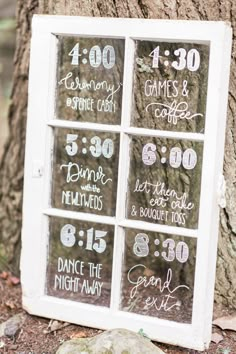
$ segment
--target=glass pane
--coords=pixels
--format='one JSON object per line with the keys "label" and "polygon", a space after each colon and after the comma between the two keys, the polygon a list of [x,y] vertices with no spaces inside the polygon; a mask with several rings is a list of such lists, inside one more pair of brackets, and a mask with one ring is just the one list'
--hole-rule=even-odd
{"label": "glass pane", "polygon": [[98,224],[67,219],[56,218],[52,217],[50,220],[50,229],[49,252],[47,271],[46,292],[48,295],[100,306],[109,306],[110,302],[112,267],[113,248],[114,230],[113,226]]}
{"label": "glass pane", "polygon": [[58,57],[57,86],[56,112],[57,118],[76,121],[112,124],[119,124],[121,117],[122,91],[124,56],[124,39],[98,38],[66,37],[58,36]]}
{"label": "glass pane", "polygon": [[175,43],[144,41],[136,41],[136,47],[134,77],[134,92],[132,125],[134,126],[155,129],[188,132],[193,132],[204,133],[205,119],[208,75],[209,55],[209,45],[190,43]]}
{"label": "glass pane", "polygon": [[120,309],[124,311],[131,312],[147,316],[152,316],[173,321],[185,323],[191,323],[194,286],[194,281],[196,250],[196,239],[173,235],[167,235],[151,232],[127,229],[125,239],[125,250],[122,277],[121,300]]}
{"label": "glass pane", "polygon": [[149,137],[133,137],[130,146],[130,167],[128,185],[128,194],[126,215],[128,218],[173,226],[177,226],[189,228],[197,228],[198,222],[200,192],[203,143],[183,140]]}
{"label": "glass pane", "polygon": [[119,151],[119,134],[81,130],[65,129],[55,128],[55,140],[53,164],[52,193],[52,205],[53,207],[82,212],[86,212],[104,215],[114,216],[116,207],[116,197]]}

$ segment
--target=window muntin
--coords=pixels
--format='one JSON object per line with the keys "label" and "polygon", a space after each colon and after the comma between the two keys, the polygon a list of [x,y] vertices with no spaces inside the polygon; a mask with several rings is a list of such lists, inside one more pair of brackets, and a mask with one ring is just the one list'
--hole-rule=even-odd
{"label": "window muntin", "polygon": [[[91,304],[94,300],[103,306],[109,306],[110,300],[103,301],[102,297],[105,292],[101,292],[99,299],[82,293],[78,282],[76,291],[66,291],[59,288],[67,274],[58,274],[58,268],[70,260],[70,250],[75,263],[86,244],[80,237],[80,233],[90,239],[90,248],[87,253],[83,253],[83,257],[93,259],[102,256],[101,269],[104,262],[110,266],[109,280],[111,289],[113,260],[108,261],[106,253],[112,254],[113,241],[116,236],[118,242],[123,242],[118,228],[102,223],[104,216],[115,216],[115,224],[119,225],[119,221],[132,219],[134,228],[136,220],[151,224],[194,229],[198,228],[203,148],[203,142],[177,138],[168,138],[139,133],[132,133],[132,127],[175,131],[194,132],[203,132],[204,126],[205,102],[193,83],[198,81],[206,70],[205,65],[209,55],[207,46],[196,45],[194,50],[203,58],[204,68],[193,57],[191,62],[186,60],[186,68],[167,68],[160,54],[161,45],[166,46],[165,53],[173,51],[171,58],[179,47],[184,47],[186,56],[193,48],[193,44],[173,43],[159,43],[158,52],[147,56],[148,50],[156,43],[147,41],[135,41],[133,89],[134,98],[132,102],[131,116],[125,114],[121,122],[122,96],[122,84],[124,60],[124,40],[117,39],[97,38],[58,37],[58,54],[56,115],[60,119],[84,123],[83,129],[76,129],[59,127],[54,129],[54,137],[52,179],[52,208],[85,213],[82,220],[86,220],[86,213],[101,216],[101,225],[92,226],[90,215],[87,221],[60,219],[58,230],[56,219],[52,218],[50,229],[55,236],[50,238],[47,279],[47,291],[49,295],[73,299],[78,302]],[[185,323],[191,323],[194,283],[196,248],[197,240],[192,237],[163,234],[151,231],[138,231],[138,225],[136,230],[126,228],[120,279],[122,281],[120,309],[137,313]],[[173,285],[177,296],[172,296],[170,287],[155,297],[156,288],[150,288],[153,305],[141,306],[147,293],[148,287],[135,299],[128,298],[127,292],[130,287],[128,267],[134,267],[138,276],[146,277],[146,268],[150,265],[152,274],[156,274],[159,283],[165,284],[174,273]],[[109,97],[113,104],[116,99],[115,110],[101,113],[98,109],[75,108],[75,102],[79,102],[75,95],[85,98],[85,93],[91,102],[100,100],[104,87],[114,88],[115,82],[121,87]],[[173,99],[177,102],[183,96],[190,104],[192,110],[202,107],[202,113],[197,115],[197,119],[178,119],[179,110],[166,108],[166,100]],[[112,233],[112,244],[101,255],[93,247],[93,241],[96,249],[96,233],[101,234],[105,229]],[[146,256],[142,256],[142,269],[137,267],[140,262],[140,256],[131,252],[138,234],[151,251]],[[169,118],[153,119],[153,110],[137,108],[137,102],[148,104],[153,103],[162,106]],[[127,190],[121,209],[116,209],[117,202],[118,172],[118,165],[122,172],[120,176]],[[95,82],[100,84],[100,90],[84,88],[79,83]],[[143,94],[141,87],[152,81],[155,85],[150,88],[150,95]],[[120,141],[122,135],[130,141],[124,154]],[[158,84],[153,77],[158,77],[160,94],[154,94],[154,86]],[[179,60],[174,66],[183,65],[183,52],[180,51]],[[188,282],[179,288],[177,283],[180,278]],[[123,126],[131,125],[129,135],[123,131]],[[108,48],[106,61],[101,48]],[[103,131],[102,126],[105,122],[109,128],[109,132]],[[188,258],[182,262],[183,252],[188,251]],[[157,242],[162,251],[157,258]],[[181,95],[179,88],[174,86],[181,82],[182,88]],[[91,123],[99,124],[95,131]],[[68,274],[69,279],[73,282],[73,274]],[[171,258],[176,247],[177,256]],[[60,241],[64,231],[65,242]],[[87,280],[91,282],[91,276],[87,273]],[[125,171],[123,166],[129,166],[129,171]],[[186,298],[183,305],[179,299]],[[136,116],[138,109],[141,121]],[[66,240],[73,245],[66,246]],[[187,75],[187,80],[179,80]],[[204,91],[207,80],[203,82]],[[181,305],[184,315],[180,314]],[[116,129],[111,128],[116,123]],[[52,257],[56,254],[58,259]]]}

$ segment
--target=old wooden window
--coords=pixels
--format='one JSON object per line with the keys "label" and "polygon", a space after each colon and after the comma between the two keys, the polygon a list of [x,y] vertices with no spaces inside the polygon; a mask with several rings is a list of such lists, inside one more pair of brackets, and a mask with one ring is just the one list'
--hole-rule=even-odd
{"label": "old wooden window", "polygon": [[226,23],[206,22],[176,21],[35,16],[33,22],[30,75],[24,194],[23,243],[21,263],[24,307],[31,313],[94,327],[107,328],[124,327],[137,331],[141,328],[152,339],[197,349],[205,349],[210,340],[218,224],[217,190],[222,170],[227,94],[231,40],[231,29]]}

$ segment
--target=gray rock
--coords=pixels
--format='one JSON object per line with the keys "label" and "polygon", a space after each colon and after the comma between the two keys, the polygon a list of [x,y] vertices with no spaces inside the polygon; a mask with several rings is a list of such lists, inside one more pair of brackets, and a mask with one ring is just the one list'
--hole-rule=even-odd
{"label": "gray rock", "polygon": [[25,316],[22,314],[17,314],[1,324],[0,325],[0,337],[3,336],[14,337],[20,329],[23,324],[25,320]]}
{"label": "gray rock", "polygon": [[152,344],[149,340],[141,335],[125,329],[113,329],[115,330],[110,330],[91,338],[87,338],[73,339],[62,344],[56,353],[57,354],[164,354],[164,352],[157,347]]}

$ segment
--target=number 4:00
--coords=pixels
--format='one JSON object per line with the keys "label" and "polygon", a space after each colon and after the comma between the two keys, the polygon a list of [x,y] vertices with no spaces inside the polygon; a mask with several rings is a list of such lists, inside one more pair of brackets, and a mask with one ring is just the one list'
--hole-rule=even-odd
{"label": "number 4:00", "polygon": [[[110,45],[106,45],[103,49],[103,51],[97,44],[90,49],[89,54],[89,62],[90,66],[94,68],[98,68],[102,63],[105,69],[111,69],[115,64],[115,60],[116,60],[114,47]],[[79,66],[79,57],[83,54],[80,54],[80,45],[78,42],[69,53],[68,55],[72,57],[71,64]],[[84,48],[83,52],[87,53],[88,49]],[[87,63],[87,59],[84,58],[84,62],[83,60],[82,63]]]}

